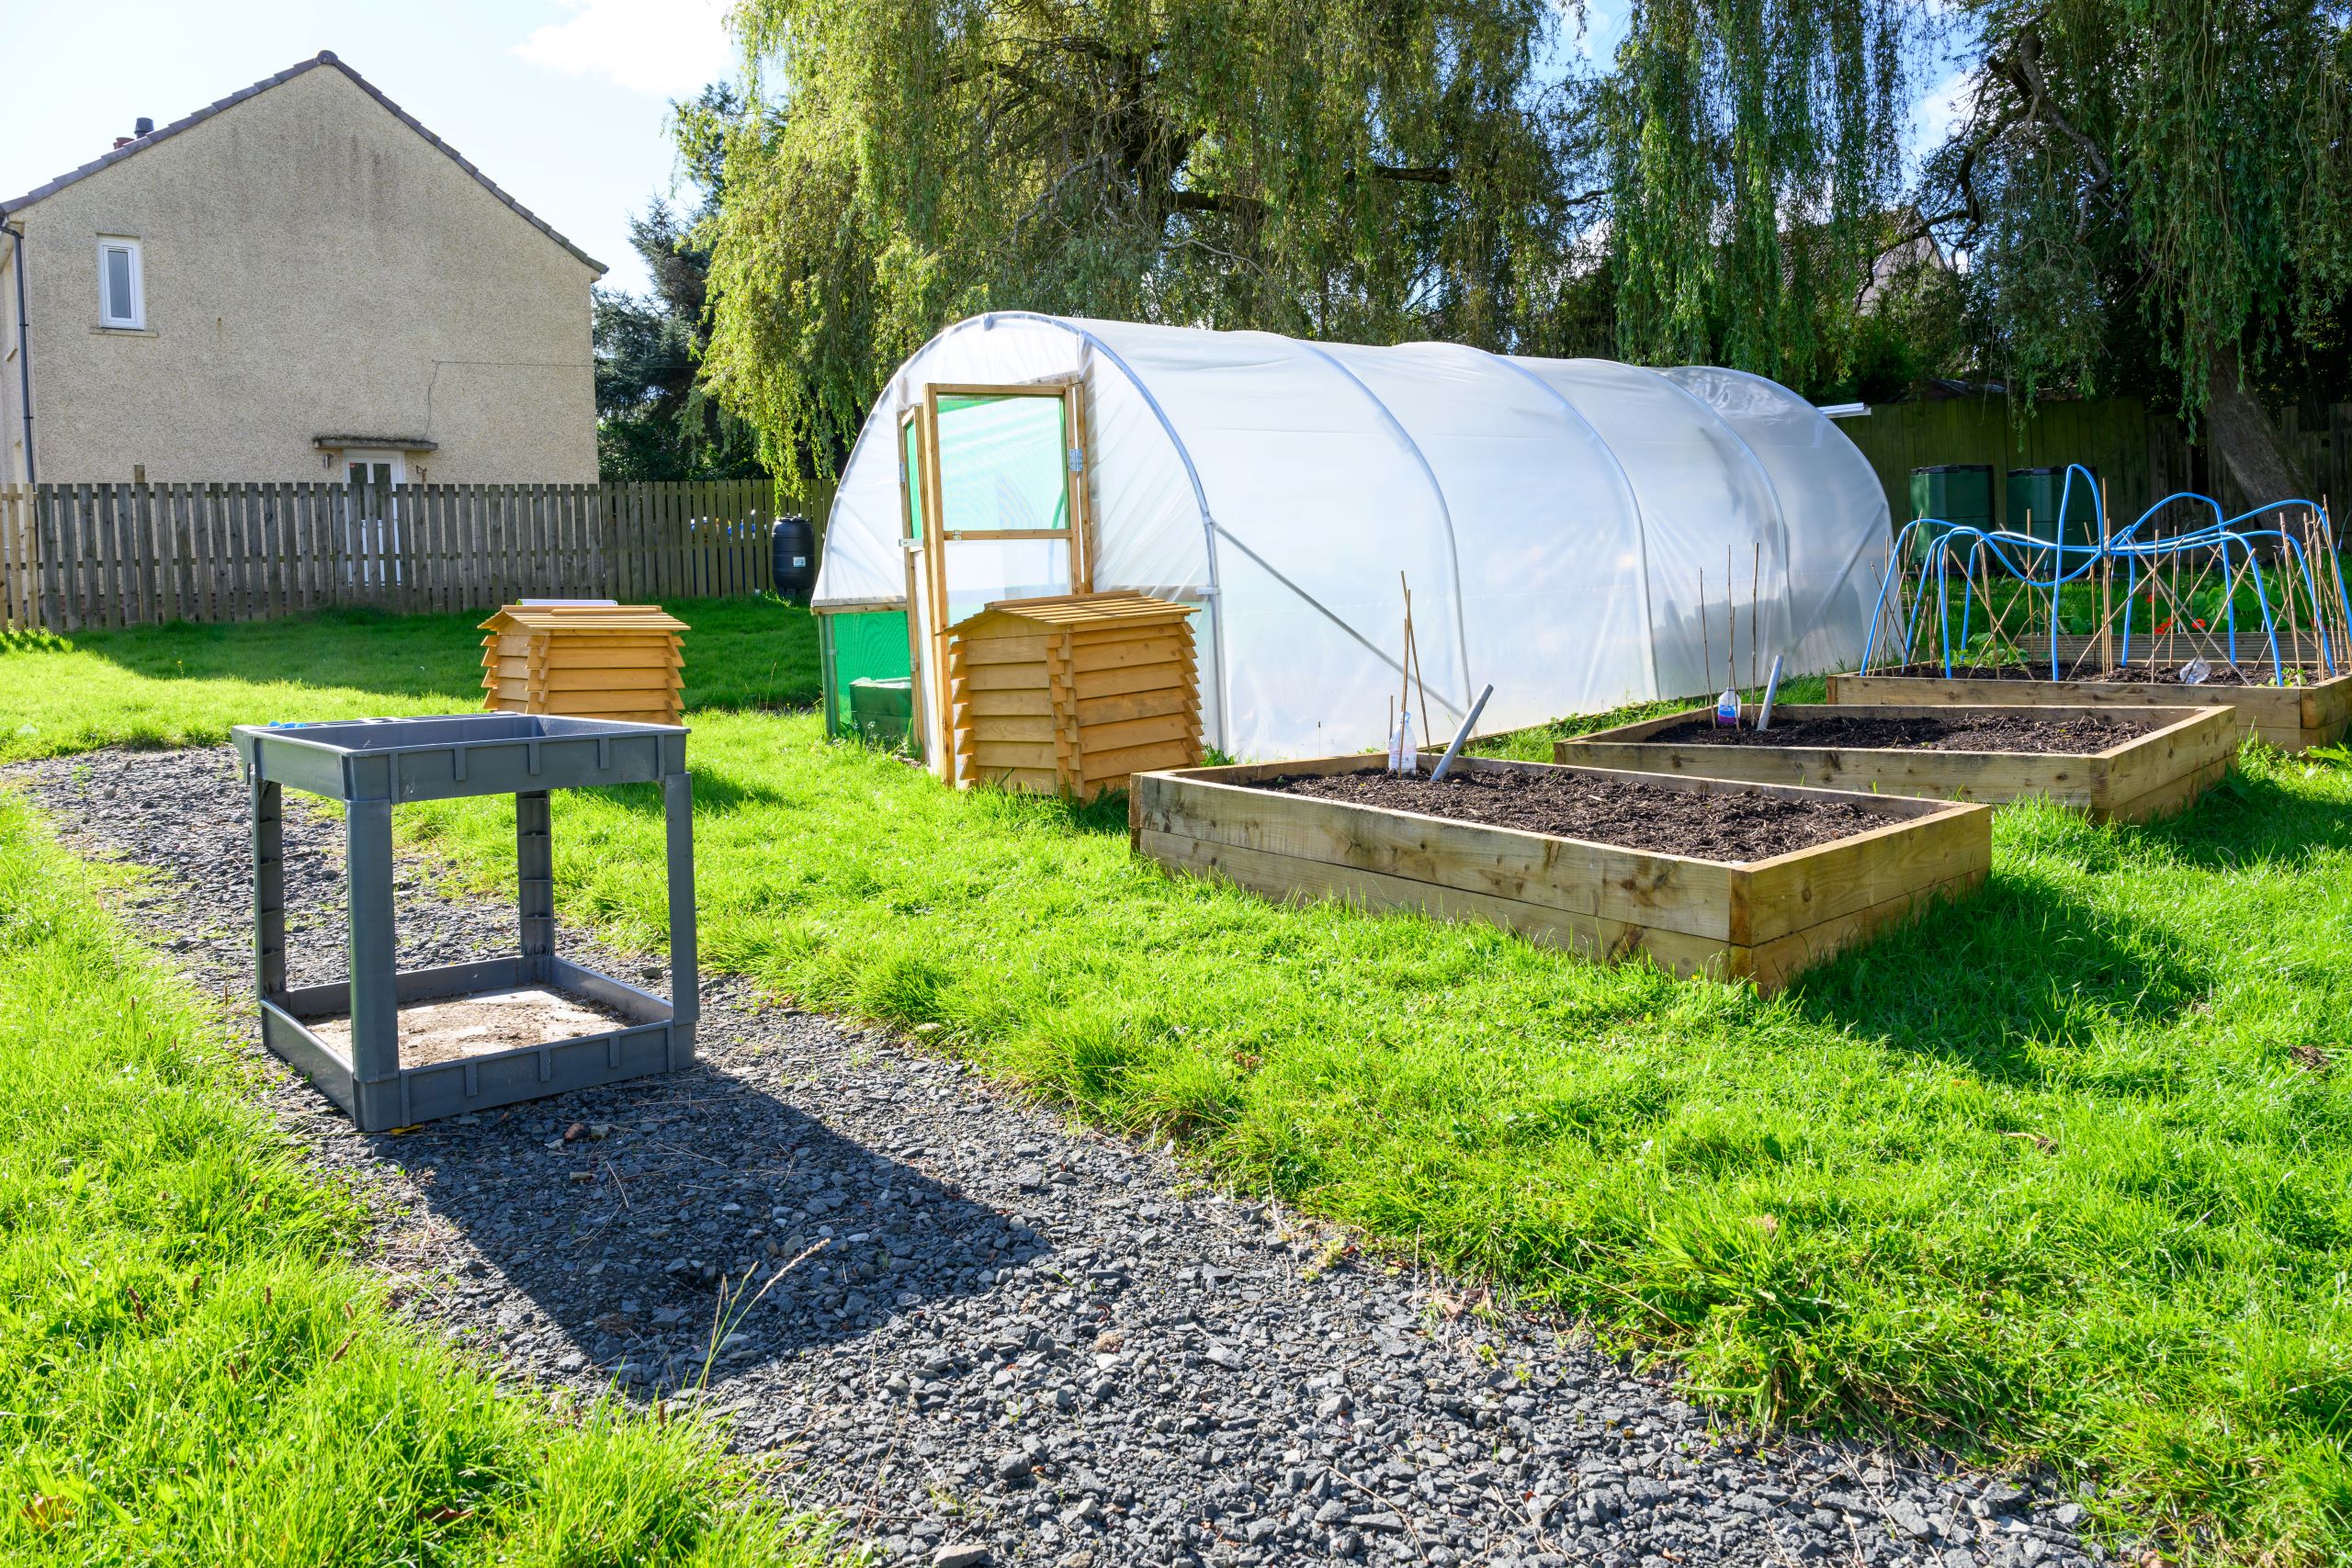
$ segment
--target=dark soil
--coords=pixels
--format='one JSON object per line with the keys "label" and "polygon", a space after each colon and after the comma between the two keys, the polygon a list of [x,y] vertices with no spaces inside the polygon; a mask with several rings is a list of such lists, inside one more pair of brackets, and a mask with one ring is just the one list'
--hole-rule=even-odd
{"label": "dark soil", "polygon": [[[2065,683],[2090,682],[2133,684],[2178,684],[2178,673],[2186,660],[2164,663],[2120,665],[2107,671],[2065,674]],[[1951,679],[1976,681],[2049,681],[2049,664],[2038,665],[1953,665]],[[2202,685],[2233,687],[2274,684],[2271,668],[2267,664],[2239,666],[2213,663]],[[1944,679],[1941,663],[1920,663],[1872,672],[1876,675]],[[2316,667],[2289,667],[2287,684],[2310,686],[2330,677]]]}
{"label": "dark soil", "polygon": [[1256,786],[1275,791],[1716,861],[1752,861],[1826,843],[1886,825],[1889,818],[1860,806],[1744,793],[1736,786],[1704,795],[1548,770],[1462,771],[1435,784],[1424,775],[1399,777],[1377,771],[1345,774],[1284,777]]}
{"label": "dark soil", "polygon": [[1958,710],[1953,716],[1835,716],[1776,721],[1770,731],[1717,728],[1710,717],[1690,720],[1647,737],[1648,741],[1662,744],[2059,753],[2090,753],[2104,750],[2159,728],[2155,721],[2128,717],[2039,717],[2034,708]]}

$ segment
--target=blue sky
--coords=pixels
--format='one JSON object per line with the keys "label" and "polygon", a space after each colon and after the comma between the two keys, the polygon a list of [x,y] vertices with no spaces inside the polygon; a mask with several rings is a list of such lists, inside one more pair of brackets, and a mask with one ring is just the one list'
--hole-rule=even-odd
{"label": "blue sky", "polygon": [[[108,4],[0,0],[0,58],[50,62],[56,68],[13,72],[0,97],[0,197],[23,192],[103,152],[142,115],[164,124],[326,48],[332,50],[537,214],[609,267],[607,284],[641,290],[649,280],[626,239],[626,217],[671,189],[674,166],[664,130],[668,104],[735,70],[723,26],[724,0],[241,0],[229,6],[182,0],[114,0]],[[1623,36],[1628,0],[1589,0],[1585,32],[1570,45],[1605,60]],[[1955,80],[1926,82],[1920,130],[1940,130],[1951,110]]]}
{"label": "blue sky", "polygon": [[329,48],[526,205],[611,269],[605,282],[642,289],[647,275],[626,239],[626,216],[671,188],[673,160],[664,130],[668,103],[733,70],[719,0],[243,0],[225,6],[177,0],[115,0],[104,5],[44,0],[0,0],[0,58],[51,67],[12,70],[0,97],[0,198],[19,194],[105,152],[143,115],[163,124]]}

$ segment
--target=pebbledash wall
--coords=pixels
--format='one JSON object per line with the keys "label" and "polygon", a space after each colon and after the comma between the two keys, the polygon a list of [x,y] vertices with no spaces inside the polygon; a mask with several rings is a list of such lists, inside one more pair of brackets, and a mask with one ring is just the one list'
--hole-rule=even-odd
{"label": "pebbledash wall", "polygon": [[[37,479],[51,483],[209,480],[319,482],[341,479],[341,450],[320,440],[401,448],[407,483],[593,483],[596,479],[590,287],[605,269],[526,211],[330,53],[323,53],[0,207],[0,224],[22,231]],[[0,236],[0,484],[26,480],[14,241]],[[105,236],[138,242],[145,310],[140,331],[101,326],[98,246]]]}

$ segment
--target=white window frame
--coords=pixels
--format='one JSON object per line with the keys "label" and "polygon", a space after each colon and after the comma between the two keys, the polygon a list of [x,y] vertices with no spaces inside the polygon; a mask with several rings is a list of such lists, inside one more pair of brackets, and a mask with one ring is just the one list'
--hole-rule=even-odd
{"label": "white window frame", "polygon": [[[96,252],[99,319],[101,327],[120,330],[141,331],[145,329],[142,247],[140,241],[127,236],[99,236]],[[112,313],[107,275],[108,253],[120,250],[130,257],[130,316],[122,318]]]}

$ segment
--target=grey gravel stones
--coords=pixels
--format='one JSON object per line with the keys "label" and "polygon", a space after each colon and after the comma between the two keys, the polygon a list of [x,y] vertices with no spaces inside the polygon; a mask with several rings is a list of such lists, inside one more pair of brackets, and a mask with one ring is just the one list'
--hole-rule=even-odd
{"label": "grey gravel stones", "polygon": [[[1589,1349],[1572,1325],[1521,1314],[1452,1280],[1365,1264],[1308,1218],[1209,1191],[1163,1154],[1073,1126],[934,1054],[708,980],[696,1069],[369,1138],[246,1038],[272,1111],[321,1168],[350,1179],[375,1204],[377,1254],[407,1313],[566,1398],[620,1397],[707,1414],[793,1505],[831,1511],[884,1562],[944,1568],[1345,1562],[1681,1568],[1693,1564],[2073,1568],[2101,1553],[2074,1532],[2081,1505],[2052,1490],[1852,1446],[1794,1439],[1770,1446]],[[10,769],[77,848],[158,868],[125,896],[127,914],[236,1015],[252,985],[243,791],[227,750],[99,754]],[[493,955],[514,942],[510,908],[443,892],[430,865],[403,866],[399,935],[404,967]],[[294,982],[331,977],[342,895],[334,822],[297,808],[286,821]],[[606,968],[625,961],[569,929],[559,945]]]}

